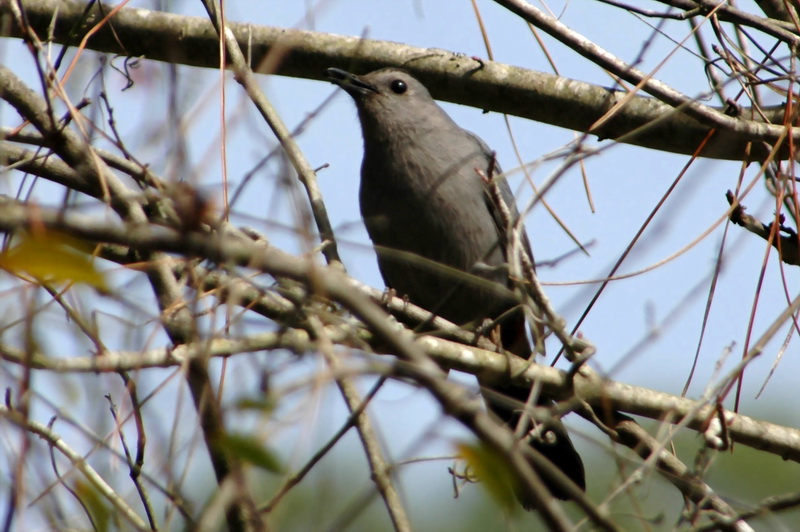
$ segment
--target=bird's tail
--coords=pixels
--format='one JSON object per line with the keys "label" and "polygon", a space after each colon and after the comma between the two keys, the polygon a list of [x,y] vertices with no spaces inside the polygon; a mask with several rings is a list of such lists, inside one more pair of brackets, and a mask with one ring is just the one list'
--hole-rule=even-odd
{"label": "bird's tail", "polygon": [[[539,432],[536,437],[529,438],[530,445],[559,469],[581,489],[585,491],[585,476],[584,465],[560,419],[553,419],[544,431]],[[516,429],[525,405],[529,399],[530,389],[506,385],[490,384],[491,394],[486,394],[487,408],[512,430]],[[531,357],[531,351],[525,332],[525,320],[520,312],[509,317],[501,326],[501,340],[505,349],[523,358]],[[545,474],[531,461],[532,468],[540,477],[554,497],[564,500],[569,499],[569,495],[562,484],[551,479]],[[529,510],[536,506],[526,493],[518,490],[516,494],[522,505]],[[545,396],[539,396],[536,406],[550,406],[554,402]]]}
{"label": "bird's tail", "polygon": [[[585,475],[583,463],[561,421],[554,419],[538,437],[530,437],[529,442],[532,447],[559,469],[581,489],[585,491]],[[493,398],[487,398],[488,409],[513,431],[519,422],[523,404],[527,401],[530,390],[508,386],[502,386],[494,384],[491,388]],[[561,483],[552,480],[531,461],[531,465],[554,497],[565,500],[570,496]],[[517,489],[516,495],[522,505],[529,510],[536,506],[527,493]],[[537,406],[547,406],[552,404],[551,400],[541,397],[537,402]]]}

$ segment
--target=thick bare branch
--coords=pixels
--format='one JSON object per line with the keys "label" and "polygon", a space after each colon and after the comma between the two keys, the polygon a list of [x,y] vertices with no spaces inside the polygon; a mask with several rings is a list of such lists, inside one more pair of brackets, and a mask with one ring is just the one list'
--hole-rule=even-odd
{"label": "thick bare branch", "polygon": [[[403,355],[415,364],[415,372],[425,386],[442,376],[439,366],[465,371],[488,379],[507,378],[522,386],[529,385],[534,379],[544,387],[549,395],[566,400],[572,399],[571,387],[566,386],[562,372],[516,360],[484,350],[466,346],[431,337],[423,337],[414,342],[403,328],[384,319],[380,309],[355,290],[342,272],[315,264],[307,259],[294,257],[274,248],[240,238],[181,233],[162,228],[142,227],[112,227],[83,216],[69,216],[46,210],[39,210],[37,219],[31,219],[29,211],[13,202],[5,201],[0,207],[0,231],[13,231],[33,226],[56,229],[90,241],[107,242],[202,257],[216,262],[248,266],[278,277],[284,276],[317,288],[361,318],[372,331],[369,341],[388,348],[393,353]],[[575,396],[603,413],[607,407],[654,419],[665,419],[670,414],[693,430],[706,431],[707,421],[716,414],[716,407],[654,391],[602,379],[586,367],[581,367],[573,382]],[[728,434],[733,441],[767,451],[800,463],[800,431],[779,426],[726,412]],[[306,332],[297,331],[291,334],[266,335],[240,340],[218,340],[200,351],[203,357],[229,355],[237,350],[249,351],[273,348],[309,349],[312,345]],[[198,346],[136,354],[141,364],[135,366],[134,356],[123,354],[115,361],[76,362],[70,370],[110,370],[125,360],[136,367],[171,365],[190,360]],[[347,331],[329,331],[331,341],[345,341],[353,336]],[[446,406],[454,399],[446,389],[438,388],[442,396],[447,396]],[[60,367],[65,370],[71,362],[63,360]],[[6,358],[14,353],[6,351]]]}
{"label": "thick bare branch", "polygon": [[[587,83],[493,62],[475,59],[443,50],[417,48],[400,44],[304,31],[228,23],[240,45],[258,71],[303,78],[321,79],[323,70],[333,65],[347,64],[352,70],[365,71],[388,66],[405,68],[424,83],[435,97],[443,100],[522,117],[585,132],[627,95]],[[720,130],[700,155],[711,158],[742,159],[751,141],[777,142],[783,132],[783,127],[729,117],[720,109],[703,106],[704,112],[695,112],[695,119],[675,110],[674,105],[683,105],[692,112],[699,107],[688,97],[659,90],[658,95],[665,100],[641,97],[630,98],[616,116],[591,132],[602,139],[623,138],[624,142],[666,151],[693,154],[714,126]],[[103,52],[210,68],[218,68],[218,39],[211,24],[205,19],[124,7],[113,17],[112,26],[99,27],[86,44],[89,48]],[[82,17],[84,5],[70,1],[48,0],[22,0],[30,24],[41,36],[53,29],[53,39],[58,43],[74,45],[103,18],[96,8],[85,21]],[[761,110],[771,123],[782,124],[784,117],[783,106]],[[5,19],[0,26],[10,36],[21,37],[21,31]],[[764,158],[769,151],[757,144],[751,149],[751,158]],[[0,1],[0,16],[8,16],[8,0]],[[277,48],[281,61],[265,61]],[[795,133],[795,142],[800,142],[800,133]]]}

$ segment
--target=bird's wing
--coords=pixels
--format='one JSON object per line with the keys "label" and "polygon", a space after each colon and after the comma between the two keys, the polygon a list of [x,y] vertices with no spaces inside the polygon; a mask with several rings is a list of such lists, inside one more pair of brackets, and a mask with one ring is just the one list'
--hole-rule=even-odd
{"label": "bird's wing", "polygon": [[[511,219],[511,223],[516,224],[520,217],[513,193],[507,181],[502,175],[502,170],[496,159],[495,154],[481,138],[470,132],[465,132],[478,144],[487,163],[486,172],[491,171],[491,175],[485,176],[494,181],[501,198],[507,209]],[[484,197],[486,205],[490,213],[496,229],[498,240],[498,244],[501,248],[504,258],[508,261],[508,228],[500,207],[497,202],[490,188],[490,184],[484,181]],[[522,229],[523,246],[533,264],[533,256],[531,246],[523,224]]]}

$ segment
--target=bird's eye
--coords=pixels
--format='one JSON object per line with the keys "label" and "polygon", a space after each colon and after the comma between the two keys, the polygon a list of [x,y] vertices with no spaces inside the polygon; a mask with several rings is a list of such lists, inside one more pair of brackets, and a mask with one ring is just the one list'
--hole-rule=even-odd
{"label": "bird's eye", "polygon": [[397,94],[402,94],[406,92],[408,87],[404,81],[397,79],[391,83],[390,87],[393,92]]}

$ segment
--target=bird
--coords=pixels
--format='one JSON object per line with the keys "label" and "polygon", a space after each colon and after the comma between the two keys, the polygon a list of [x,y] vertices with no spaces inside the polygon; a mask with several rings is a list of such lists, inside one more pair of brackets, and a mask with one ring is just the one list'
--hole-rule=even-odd
{"label": "bird", "polygon": [[[490,191],[489,181],[501,172],[488,145],[476,135],[461,128],[434,100],[424,85],[405,70],[390,67],[359,76],[334,67],[325,71],[327,79],[344,90],[355,102],[364,145],[359,194],[360,212],[378,258],[378,265],[386,287],[415,304],[458,325],[477,324],[500,318],[499,335],[503,348],[527,360],[532,356],[524,315],[510,285],[508,262],[509,246],[502,208]],[[559,419],[554,420],[544,437],[530,437],[529,444],[556,466],[582,490],[586,490],[584,465]],[[490,383],[491,393],[483,393],[488,410],[513,430],[520,418],[521,406],[528,400],[530,389]],[[512,192],[505,179],[495,179],[496,189],[514,220],[519,217]],[[540,475],[552,495],[560,499],[570,498],[562,484]],[[515,493],[525,509],[533,509],[537,503],[519,489]],[[552,405],[552,400],[540,396],[538,405]],[[500,396],[511,398],[516,405],[496,399]],[[525,247],[531,249],[523,229]]]}

